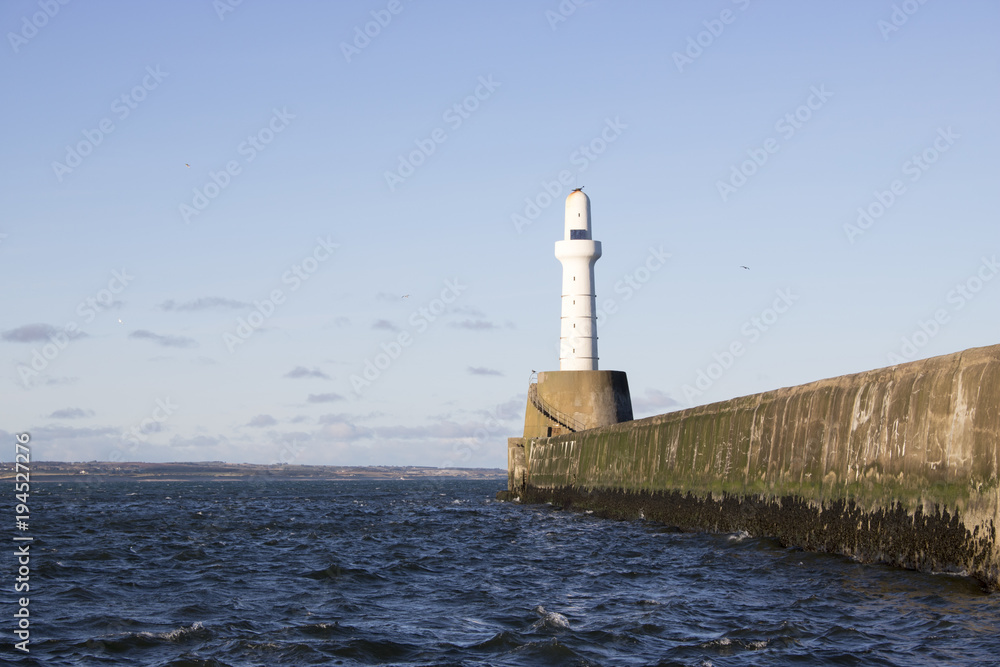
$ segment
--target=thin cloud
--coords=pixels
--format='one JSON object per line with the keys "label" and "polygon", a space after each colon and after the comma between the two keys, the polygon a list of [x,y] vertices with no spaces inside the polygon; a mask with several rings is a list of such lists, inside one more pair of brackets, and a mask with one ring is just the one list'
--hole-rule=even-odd
{"label": "thin cloud", "polygon": [[4,331],[0,335],[0,339],[10,342],[26,343],[37,342],[48,342],[51,337],[61,333],[70,338],[75,338],[87,335],[82,332],[78,331],[71,334],[63,332],[59,329],[51,325],[43,323],[35,323]]}
{"label": "thin cloud", "polygon": [[471,366],[467,368],[468,373],[473,375],[488,376],[503,376],[503,373],[501,371],[484,367],[471,367]]}
{"label": "thin cloud", "polygon": [[671,408],[681,407],[681,404],[670,395],[657,389],[647,388],[643,396],[633,397],[632,401],[634,414],[652,415],[662,413]]}
{"label": "thin cloud", "polygon": [[322,426],[319,432],[320,436],[336,441],[347,442],[351,442],[363,439],[373,438],[374,434],[372,429],[365,427],[360,427],[353,423],[347,415],[339,414],[331,414],[320,417],[319,422]]}
{"label": "thin cloud", "polygon": [[312,403],[325,403],[339,401],[345,399],[342,395],[335,393],[327,393],[323,394],[310,394],[307,399],[307,402]]}
{"label": "thin cloud", "polygon": [[525,394],[521,394],[501,404],[496,405],[494,408],[478,410],[474,413],[487,418],[494,418],[499,421],[503,422],[516,420],[517,421],[523,421],[526,402]]}
{"label": "thin cloud", "polygon": [[317,368],[309,369],[301,366],[297,366],[286,374],[284,377],[296,379],[301,378],[313,378],[330,379],[329,376]]}
{"label": "thin cloud", "polygon": [[351,421],[351,416],[344,413],[331,413],[329,414],[323,415],[317,420],[319,424],[324,424],[347,423]]}
{"label": "thin cloud", "polygon": [[120,436],[119,430],[111,427],[72,427],[59,425],[59,426],[44,427],[33,429],[31,434],[33,442],[35,440],[42,442],[51,442],[57,440],[66,439],[99,438],[103,441],[108,437],[112,437],[116,438]]}
{"label": "thin cloud", "polygon": [[408,439],[441,438],[449,439],[473,437],[476,430],[479,426],[474,424],[461,424],[449,421],[445,421],[430,425],[413,427],[400,425],[376,428],[375,433],[379,438],[394,439]]}
{"label": "thin cloud", "polygon": [[251,427],[259,428],[276,425],[278,423],[276,419],[270,415],[266,414],[262,414],[256,416],[249,421],[247,425]]}
{"label": "thin cloud", "polygon": [[397,332],[401,330],[390,321],[383,319],[379,319],[372,325],[372,329],[381,330],[386,330],[394,332]]}
{"label": "thin cloud", "polygon": [[322,416],[316,421],[321,424],[348,423],[373,419],[384,416],[384,413],[376,412],[359,415],[353,415],[345,413],[330,413]]}
{"label": "thin cloud", "polygon": [[137,330],[129,334],[129,338],[151,340],[156,344],[165,347],[187,348],[199,346],[197,341],[189,337],[168,335],[162,335],[146,330]]}
{"label": "thin cloud", "polygon": [[488,321],[480,319],[475,320],[469,319],[458,322],[453,322],[449,323],[450,327],[472,330],[490,330],[500,328],[497,324]]}
{"label": "thin cloud", "polygon": [[354,442],[361,440],[374,438],[376,433],[374,429],[366,426],[360,426],[355,422],[365,419],[366,415],[354,415],[343,413],[330,413],[320,417],[317,421],[321,426],[318,435],[335,441],[346,442]]}
{"label": "thin cloud", "polygon": [[77,408],[66,408],[55,411],[49,415],[50,418],[59,419],[73,419],[91,417],[95,415],[94,411]]}
{"label": "thin cloud", "polygon": [[4,331],[0,336],[4,340],[10,342],[20,342],[24,343],[46,341],[58,331],[54,326],[42,323],[25,325],[11,330]]}
{"label": "thin cloud", "polygon": [[166,430],[162,422],[151,420],[144,420],[140,426],[140,432],[144,434],[162,432]]}
{"label": "thin cloud", "polygon": [[191,300],[181,303],[171,300],[164,301],[158,307],[167,311],[197,311],[215,309],[219,310],[240,309],[250,307],[250,303],[222,297],[202,297],[197,299]]}
{"label": "thin cloud", "polygon": [[485,314],[482,310],[475,306],[469,305],[462,305],[460,306],[453,306],[448,309],[448,314],[459,315],[464,315],[468,317],[480,318],[484,318]]}
{"label": "thin cloud", "polygon": [[177,450],[189,450],[195,452],[203,452],[208,449],[222,445],[228,445],[228,439],[222,436],[218,436],[198,435],[188,438],[176,435],[169,442],[169,448]]}
{"label": "thin cloud", "polygon": [[79,381],[80,377],[50,377],[45,379],[44,383],[49,386],[54,386],[69,385],[74,384]]}

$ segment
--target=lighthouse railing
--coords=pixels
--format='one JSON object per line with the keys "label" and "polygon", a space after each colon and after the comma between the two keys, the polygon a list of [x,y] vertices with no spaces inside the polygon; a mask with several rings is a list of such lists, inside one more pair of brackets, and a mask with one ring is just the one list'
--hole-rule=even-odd
{"label": "lighthouse railing", "polygon": [[585,425],[573,418],[560,411],[546,402],[539,396],[537,388],[537,383],[530,383],[528,395],[531,404],[545,416],[560,425],[566,428],[571,432],[576,432],[585,430]]}

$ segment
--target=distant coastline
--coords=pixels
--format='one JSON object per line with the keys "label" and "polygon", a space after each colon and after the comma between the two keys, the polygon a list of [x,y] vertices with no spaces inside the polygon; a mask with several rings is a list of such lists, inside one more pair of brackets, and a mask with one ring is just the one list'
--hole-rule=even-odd
{"label": "distant coastline", "polygon": [[[220,462],[181,462],[159,463],[124,462],[50,462],[40,461],[31,463],[30,472],[32,482],[99,481],[122,480],[145,481],[234,481],[255,478],[272,481],[306,481],[383,480],[450,479],[507,480],[507,470],[497,468],[441,468],[417,466],[343,466],[268,464],[235,464]],[[13,480],[15,476],[13,463],[3,462],[0,466],[0,480]]]}

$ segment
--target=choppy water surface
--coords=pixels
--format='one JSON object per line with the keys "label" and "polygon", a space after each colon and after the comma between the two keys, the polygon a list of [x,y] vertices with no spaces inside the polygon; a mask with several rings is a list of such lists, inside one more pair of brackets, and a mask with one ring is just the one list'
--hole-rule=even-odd
{"label": "choppy water surface", "polygon": [[984,594],[974,581],[959,577],[916,573],[783,548],[771,541],[737,536],[678,533],[656,523],[607,521],[588,515],[494,501],[499,482],[242,482],[35,484],[33,489],[32,640],[30,657],[15,653],[5,638],[5,659],[18,665],[357,665],[755,665],[812,664],[875,665],[997,664],[1000,659],[1000,596]]}

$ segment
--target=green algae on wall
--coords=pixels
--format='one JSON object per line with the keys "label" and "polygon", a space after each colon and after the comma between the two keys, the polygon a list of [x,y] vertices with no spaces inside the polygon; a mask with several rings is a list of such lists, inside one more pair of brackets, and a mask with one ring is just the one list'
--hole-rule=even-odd
{"label": "green algae on wall", "polygon": [[[789,543],[922,568],[966,570],[997,587],[1000,557],[995,530],[1000,522],[1000,346],[993,346],[739,398],[644,419],[550,438],[511,439],[523,452],[522,482],[511,479],[511,491],[538,498],[558,496],[592,504],[609,493],[633,499],[632,506],[657,506],[661,519],[684,527],[703,528],[704,517],[729,507],[737,521],[715,520],[711,529],[767,529],[780,533]],[[780,510],[784,506],[797,508],[806,531],[799,535]],[[927,540],[960,540],[963,544],[927,544]],[[688,522],[700,517],[694,526],[671,518],[671,511]]]}

